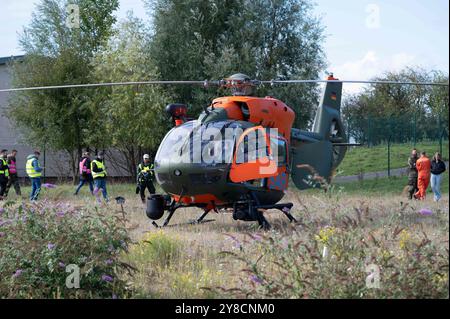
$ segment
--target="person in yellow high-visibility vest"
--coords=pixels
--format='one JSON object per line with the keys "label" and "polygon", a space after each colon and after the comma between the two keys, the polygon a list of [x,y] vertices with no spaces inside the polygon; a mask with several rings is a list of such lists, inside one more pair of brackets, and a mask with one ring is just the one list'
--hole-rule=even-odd
{"label": "person in yellow high-visibility vest", "polygon": [[7,154],[8,150],[4,149],[0,152],[0,201],[4,198],[9,178],[9,168],[7,164]]}
{"label": "person in yellow high-visibility vest", "polygon": [[41,189],[41,177],[43,168],[40,166],[39,161],[40,152],[35,150],[34,154],[32,154],[27,157],[26,168],[26,172],[31,181],[32,187],[32,189],[30,195],[30,200],[33,201],[37,200],[38,197]]}
{"label": "person in yellow high-visibility vest", "polygon": [[144,204],[145,202],[145,189],[147,188],[151,194],[155,194],[155,188],[152,181],[154,166],[151,162],[149,153],[143,156],[143,162],[138,165],[137,170],[137,193],[140,193],[141,199]]}
{"label": "person in yellow high-visibility vest", "polygon": [[106,201],[108,201],[108,196],[106,186],[106,176],[107,178],[106,168],[104,162],[104,153],[100,151],[97,155],[95,159],[91,163],[91,171],[94,182],[95,187],[94,188],[94,195],[97,195],[100,190],[102,191],[103,196]]}

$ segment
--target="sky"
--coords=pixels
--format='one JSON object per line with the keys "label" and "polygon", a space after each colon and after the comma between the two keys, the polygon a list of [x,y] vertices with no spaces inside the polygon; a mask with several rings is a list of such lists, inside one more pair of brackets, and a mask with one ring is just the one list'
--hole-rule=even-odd
{"label": "sky", "polygon": [[[406,66],[419,66],[429,69],[438,69],[448,73],[449,67],[449,4],[448,0],[327,0],[315,0],[316,6],[313,13],[319,17],[325,27],[326,38],[324,48],[328,63],[327,71],[333,72],[336,77],[345,80],[366,80],[387,71],[397,71]],[[23,54],[18,45],[18,33],[30,22],[34,4],[39,0],[0,0],[0,57]],[[142,0],[120,0],[120,7],[116,15],[121,19],[126,16],[127,11],[132,10],[137,17],[148,20]],[[361,88],[356,85],[348,85],[346,90],[350,92]]]}

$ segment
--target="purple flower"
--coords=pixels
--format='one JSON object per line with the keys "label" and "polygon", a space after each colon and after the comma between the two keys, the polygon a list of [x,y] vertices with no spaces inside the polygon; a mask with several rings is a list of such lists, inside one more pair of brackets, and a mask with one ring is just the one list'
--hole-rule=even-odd
{"label": "purple flower", "polygon": [[43,185],[42,183],[42,187],[50,189],[52,188],[56,188],[57,186],[53,184],[48,183],[44,183]]}
{"label": "purple flower", "polygon": [[5,236],[6,235],[5,232],[0,232],[0,238]]}
{"label": "purple flower", "polygon": [[117,295],[115,294],[113,294],[112,297],[112,299],[118,299]]}
{"label": "purple flower", "polygon": [[51,250],[54,248],[55,248],[56,245],[51,243],[48,243],[47,247],[50,251]]}
{"label": "purple flower", "polygon": [[252,236],[254,237],[253,238],[254,240],[259,242],[262,241],[262,237],[260,235],[256,234]]}
{"label": "purple flower", "polygon": [[10,221],[6,220],[4,221],[0,221],[0,228],[2,226],[10,223]]}
{"label": "purple flower", "polygon": [[64,217],[64,216],[66,212],[64,211],[59,211],[56,213],[57,217]]}
{"label": "purple flower", "polygon": [[422,215],[427,215],[425,216],[432,215],[433,213],[430,209],[424,208],[423,208],[418,212]]}
{"label": "purple flower", "polygon": [[113,277],[109,276],[110,275],[103,274],[101,278],[102,278],[102,280],[107,282],[111,282],[113,281]]}
{"label": "purple flower", "polygon": [[4,208],[0,208],[0,215],[4,213],[5,209],[4,211]]}
{"label": "purple flower", "polygon": [[61,261],[58,263],[59,267],[64,268],[65,268],[66,265],[62,262]]}
{"label": "purple flower", "polygon": [[113,260],[109,259],[108,259],[105,261],[106,265],[112,265],[113,264]]}
{"label": "purple flower", "polygon": [[263,280],[257,276],[255,275],[251,275],[250,278],[251,281],[257,284],[262,284],[263,282]]}
{"label": "purple flower", "polygon": [[13,275],[13,278],[16,278],[20,276],[23,272],[23,270],[21,269],[17,269]]}

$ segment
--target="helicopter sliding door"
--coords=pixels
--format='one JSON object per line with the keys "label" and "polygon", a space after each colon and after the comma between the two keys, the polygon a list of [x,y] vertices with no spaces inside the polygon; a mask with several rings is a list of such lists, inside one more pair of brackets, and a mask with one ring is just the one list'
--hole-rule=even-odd
{"label": "helicopter sliding door", "polygon": [[240,136],[236,145],[235,152],[230,172],[230,180],[236,183],[244,182],[272,177],[278,175],[278,165],[272,154],[270,138],[266,132],[266,129],[261,126],[257,126],[248,129]]}

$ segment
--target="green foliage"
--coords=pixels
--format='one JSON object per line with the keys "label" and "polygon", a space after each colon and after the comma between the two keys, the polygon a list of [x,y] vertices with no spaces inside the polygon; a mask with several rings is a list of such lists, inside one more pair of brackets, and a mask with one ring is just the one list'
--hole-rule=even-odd
{"label": "green foliage", "polygon": [[[212,1],[190,0],[186,1],[170,0],[149,0],[146,5],[153,10],[153,35],[150,47],[151,54],[154,58],[160,73],[160,78],[165,80],[220,79],[238,72],[243,72],[254,78],[269,79],[317,78],[324,65],[324,56],[322,51],[323,29],[318,20],[312,14],[312,3],[308,0],[270,1],[266,0]],[[297,111],[297,127],[306,127],[318,100],[318,87],[313,85],[291,87],[259,88],[258,95],[272,95],[284,101]],[[217,93],[199,88],[176,87],[171,90],[171,98],[193,104],[192,115],[196,115]]]}
{"label": "green foliage", "polygon": [[[17,87],[25,87],[89,83],[91,78],[91,69],[90,60],[95,52],[107,41],[111,34],[111,26],[116,21],[112,13],[118,6],[118,0],[109,0],[93,1],[89,0],[67,1],[44,0],[36,5],[30,25],[25,28],[20,38],[20,44],[25,53],[24,61],[13,65],[13,84]],[[30,145],[41,147],[45,146],[54,150],[63,150],[72,155],[74,150],[80,155],[82,147],[86,146],[87,140],[93,127],[91,121],[93,112],[88,103],[91,91],[87,89],[60,89],[54,90],[21,92],[13,95],[9,103],[8,116],[25,132],[24,136]],[[80,28],[71,28],[65,23],[68,16],[66,8],[69,3],[78,5],[80,9]]]}
{"label": "green foliage", "polygon": [[[372,145],[385,141],[391,137],[392,141],[403,142],[428,138],[438,139],[441,135],[448,136],[448,87],[383,84],[373,84],[363,92],[349,97],[343,102],[343,114],[350,134],[357,142],[366,142]],[[383,81],[432,82],[448,83],[448,75],[438,71],[429,71],[419,68],[408,67],[398,72],[389,72],[384,75],[373,79]]]}
{"label": "green foliage", "polygon": [[[113,215],[105,216],[96,210],[80,208],[64,203],[54,204],[44,201],[38,203],[16,205],[11,202],[0,209],[0,298],[100,298],[127,297],[131,293],[121,278],[126,271],[133,269],[119,260],[119,255],[127,249],[129,242],[129,237],[122,221]],[[74,289],[66,287],[66,279],[72,272],[66,272],[66,267],[71,264],[79,266],[80,272],[80,289]]]}
{"label": "green foliage", "polygon": [[[93,117],[90,121],[95,121],[97,129],[91,134],[90,145],[113,147],[123,152],[128,164],[128,171],[135,176],[135,169],[143,152],[155,153],[162,139],[169,128],[170,122],[164,111],[164,106],[168,99],[162,88],[157,86],[145,85],[143,86],[120,86],[98,89],[94,98],[91,103]],[[93,60],[93,75],[98,82],[121,82],[151,80],[157,78],[157,72],[153,62],[146,49],[148,42],[148,31],[142,21],[129,14],[126,20],[120,23],[114,35],[104,47],[97,52]]]}

